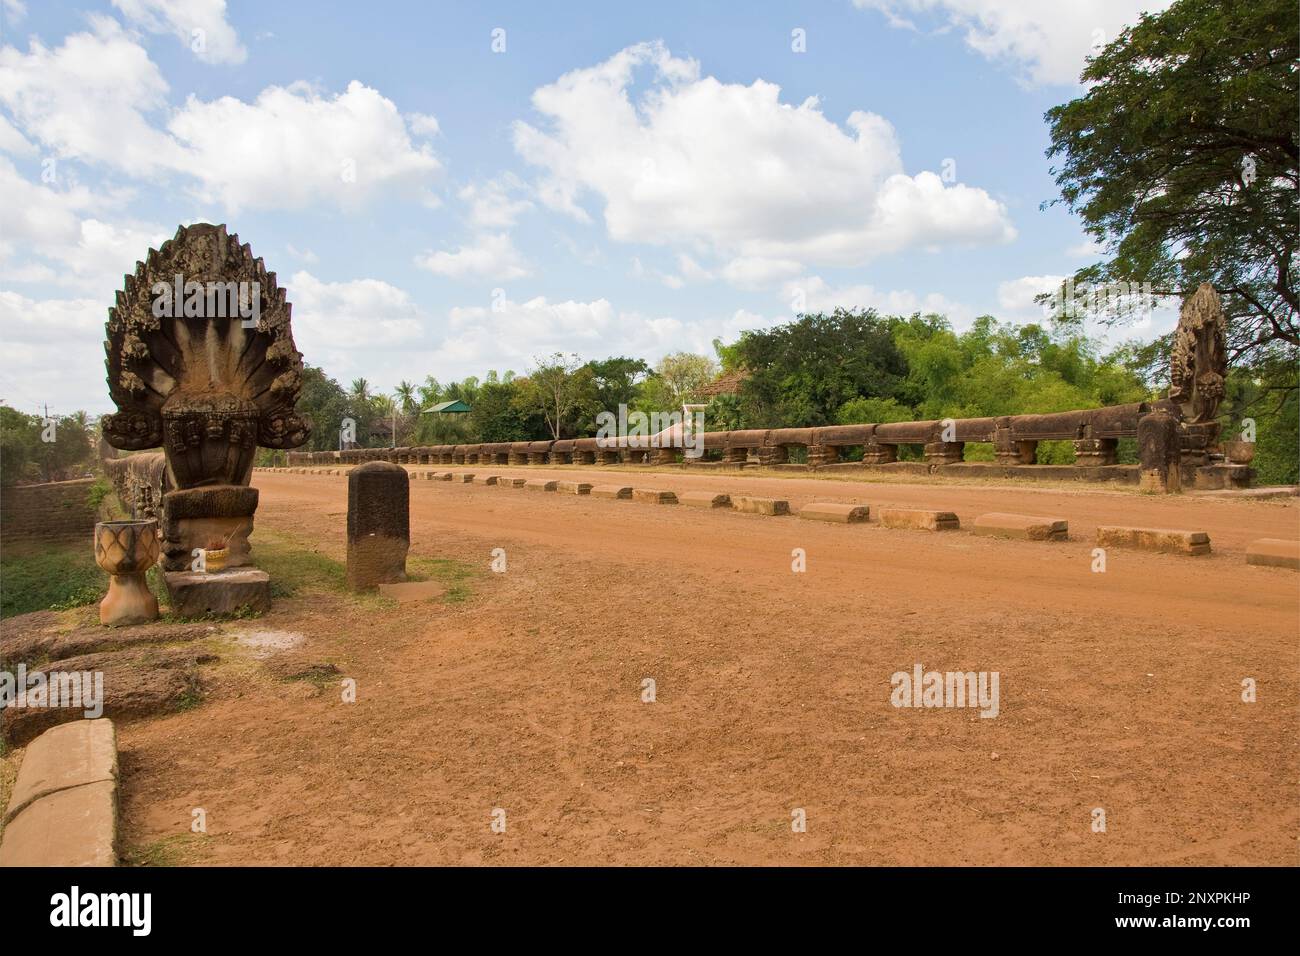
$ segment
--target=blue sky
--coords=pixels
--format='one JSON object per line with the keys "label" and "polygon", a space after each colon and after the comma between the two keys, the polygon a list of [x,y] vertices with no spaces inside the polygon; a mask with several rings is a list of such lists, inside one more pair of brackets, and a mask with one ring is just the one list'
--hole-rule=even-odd
{"label": "blue sky", "polygon": [[[984,312],[1018,323],[1040,318],[1031,295],[1094,258],[1077,221],[1061,208],[1039,209],[1058,194],[1048,170],[1045,110],[1082,92],[1075,81],[1089,49],[1161,2],[1090,0],[1064,5],[1007,0],[840,0],[803,4],[654,3],[476,4],[116,0],[97,4],[0,0],[0,331],[7,361],[0,369],[0,399],[28,411],[111,410],[103,380],[102,323],[124,272],[182,222],[227,222],[289,289],[299,350],[342,382],[361,375],[386,392],[402,379],[458,378],[492,369],[526,371],[534,357],[560,350],[591,358],[710,350],[710,340],[835,305],[944,312],[959,330]],[[1171,320],[1160,312],[1151,323],[1109,337],[1158,335]]]}

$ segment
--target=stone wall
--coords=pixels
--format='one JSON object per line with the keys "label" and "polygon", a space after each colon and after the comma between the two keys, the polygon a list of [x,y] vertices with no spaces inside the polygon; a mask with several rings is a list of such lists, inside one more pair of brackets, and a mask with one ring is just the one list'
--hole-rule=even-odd
{"label": "stone wall", "polygon": [[84,539],[89,548],[96,520],[96,510],[91,506],[90,497],[94,479],[86,478],[67,481],[5,487],[0,490],[0,535],[5,543],[23,539]]}

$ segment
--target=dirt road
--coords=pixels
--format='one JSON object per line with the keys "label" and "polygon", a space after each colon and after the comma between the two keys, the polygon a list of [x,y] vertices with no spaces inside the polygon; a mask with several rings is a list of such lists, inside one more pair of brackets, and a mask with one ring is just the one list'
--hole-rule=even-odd
{"label": "dirt road", "polygon": [[[195,862],[240,863],[1296,864],[1300,574],[1245,566],[1243,550],[1253,537],[1300,537],[1297,502],[1135,496],[1129,493],[533,468],[490,472],[774,496],[955,510],[964,523],[987,510],[1067,517],[1072,541],[1046,544],[840,525],[430,481],[411,483],[412,553],[468,561],[484,568],[470,600],[458,605],[411,604],[377,612],[340,599],[285,599],[252,627],[303,633],[302,652],[356,680],[357,703],[342,703],[337,685],[267,680],[253,661],[217,668],[209,701],[194,711],[122,728],[125,837],[139,847],[189,832],[193,808],[204,807],[209,835],[188,848]],[[296,536],[338,559],[344,555],[345,478],[258,473],[258,527]],[[891,675],[926,670],[998,673],[997,717],[969,708],[893,707]],[[1200,559],[1109,550],[1104,573],[1094,572],[1092,532],[1108,523],[1207,530],[1216,551]],[[505,549],[506,573],[488,572],[493,548]],[[807,571],[792,571],[794,549],[804,550]],[[1255,681],[1256,702],[1242,701],[1246,679]]]}

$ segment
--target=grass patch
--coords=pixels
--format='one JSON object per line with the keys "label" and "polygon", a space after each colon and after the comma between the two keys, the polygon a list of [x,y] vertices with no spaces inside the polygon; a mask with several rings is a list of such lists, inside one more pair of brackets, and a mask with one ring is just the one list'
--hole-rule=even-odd
{"label": "grass patch", "polygon": [[69,542],[41,543],[31,542],[7,546],[0,558],[0,618],[49,609],[64,610],[98,602],[107,591],[107,577],[95,563],[92,547],[89,542]]}
{"label": "grass patch", "polygon": [[315,550],[311,546],[279,533],[259,530],[254,546],[254,558],[256,565],[271,576],[272,597],[285,597],[312,590],[346,591],[346,569],[343,563]]}
{"label": "grass patch", "polygon": [[123,863],[128,866],[147,867],[175,867],[190,863],[203,840],[202,834],[184,833],[167,837],[145,845],[128,848],[123,854]]}
{"label": "grass patch", "polygon": [[441,599],[444,604],[455,604],[464,603],[473,595],[473,582],[482,572],[480,568],[462,561],[451,559],[416,556],[408,556],[407,571],[408,580],[415,581],[435,580],[448,586]]}

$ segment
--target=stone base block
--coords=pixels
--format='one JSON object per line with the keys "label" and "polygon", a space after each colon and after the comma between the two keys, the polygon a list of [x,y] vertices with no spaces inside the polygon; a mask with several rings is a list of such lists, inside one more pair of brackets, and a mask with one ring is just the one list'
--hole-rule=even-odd
{"label": "stone base block", "polygon": [[798,513],[799,517],[807,519],[836,523],[866,523],[869,519],[869,505],[863,505],[821,502],[815,502],[804,506]]}
{"label": "stone base block", "polygon": [[712,508],[726,508],[731,506],[731,499],[729,495],[704,491],[698,492],[687,492],[678,496],[678,502],[689,507]]}
{"label": "stone base block", "polygon": [[1196,490],[1219,490],[1245,488],[1249,487],[1254,475],[1253,469],[1243,464],[1219,463],[1196,468],[1195,485]]}
{"label": "stone base block", "polygon": [[1277,539],[1258,539],[1248,544],[1246,558],[1247,564],[1259,566],[1268,566],[1285,568],[1300,571],[1300,541]]}
{"label": "stone base block", "polygon": [[786,515],[790,514],[789,502],[785,500],[750,496],[733,496],[732,501],[732,508],[739,512],[775,516]]}
{"label": "stone base block", "polygon": [[6,825],[30,805],[41,799],[57,792],[100,782],[116,783],[118,779],[118,765],[115,730],[111,719],[78,719],[49,729],[28,744],[4,819]]}
{"label": "stone base block", "polygon": [[520,477],[499,476],[496,482],[496,487],[504,489],[512,489],[523,488],[528,479]]}
{"label": "stone base block", "polygon": [[595,485],[591,490],[592,497],[614,499],[632,499],[633,490],[630,486],[608,485]]}
{"label": "stone base block", "polygon": [[1113,547],[1132,548],[1167,553],[1195,555],[1208,554],[1212,550],[1208,533],[1192,531],[1111,526],[1102,526],[1097,529],[1097,546],[1102,547]]}
{"label": "stone base block", "polygon": [[989,513],[976,518],[972,526],[974,532],[981,535],[1037,541],[1064,540],[1068,539],[1068,522],[1064,519],[1004,513]]}
{"label": "stone base block", "polygon": [[180,617],[200,617],[208,615],[228,615],[246,609],[256,612],[264,612],[270,608],[270,586],[268,573],[255,568],[235,568],[213,573],[185,571],[164,573],[164,580],[171,600],[172,612]]}
{"label": "stone base block", "polygon": [[558,485],[558,481],[542,479],[530,479],[525,482],[524,488],[528,490],[551,492],[556,492]]}
{"label": "stone base block", "polygon": [[111,867],[116,865],[117,807],[117,781],[100,781],[56,792],[37,800],[18,813],[6,826],[0,850],[0,867],[56,866],[61,867]]}
{"label": "stone base block", "polygon": [[677,499],[675,493],[671,491],[652,489],[633,489],[632,494],[633,500],[645,503],[660,504],[677,504]]}
{"label": "stone base block", "polygon": [[891,508],[879,510],[880,523],[887,528],[936,531],[956,530],[960,527],[959,520],[955,513],[948,511]]}
{"label": "stone base block", "polygon": [[557,483],[556,491],[561,494],[588,495],[592,492],[593,485],[591,483],[572,481],[561,481]]}
{"label": "stone base block", "polygon": [[451,481],[458,483],[471,483],[474,479],[474,473],[452,473],[448,476]]}

